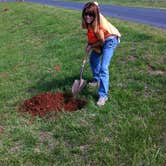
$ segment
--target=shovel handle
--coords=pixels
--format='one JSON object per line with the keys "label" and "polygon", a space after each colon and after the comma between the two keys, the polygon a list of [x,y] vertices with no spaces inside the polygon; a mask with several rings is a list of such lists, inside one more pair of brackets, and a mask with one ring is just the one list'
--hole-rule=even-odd
{"label": "shovel handle", "polygon": [[83,71],[84,70],[87,59],[88,54],[86,52],[83,60],[81,69],[80,74],[80,81],[82,79]]}

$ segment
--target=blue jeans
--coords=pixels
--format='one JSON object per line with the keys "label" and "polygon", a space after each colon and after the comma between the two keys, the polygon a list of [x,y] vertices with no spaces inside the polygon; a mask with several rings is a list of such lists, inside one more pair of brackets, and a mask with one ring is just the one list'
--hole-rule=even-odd
{"label": "blue jeans", "polygon": [[118,42],[118,38],[116,37],[112,37],[114,38],[110,38],[106,39],[104,44],[102,52],[102,56],[101,56],[97,53],[94,51],[91,52],[90,59],[90,64],[93,75],[93,79],[99,82],[100,84],[98,92],[99,98],[106,98],[108,97],[109,81],[109,67],[111,59],[113,55],[114,51],[117,46]]}

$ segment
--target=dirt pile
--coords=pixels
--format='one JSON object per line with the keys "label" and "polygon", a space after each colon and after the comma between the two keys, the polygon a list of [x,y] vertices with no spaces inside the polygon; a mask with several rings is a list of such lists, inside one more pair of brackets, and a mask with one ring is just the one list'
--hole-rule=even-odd
{"label": "dirt pile", "polygon": [[70,111],[70,112],[78,110],[82,108],[86,105],[86,101],[84,100],[77,99],[72,96],[63,94],[64,93],[42,93],[24,101],[20,110],[19,111],[23,113],[27,113],[27,112],[33,116],[38,116],[42,117],[51,112],[59,112],[63,110],[66,111]]}

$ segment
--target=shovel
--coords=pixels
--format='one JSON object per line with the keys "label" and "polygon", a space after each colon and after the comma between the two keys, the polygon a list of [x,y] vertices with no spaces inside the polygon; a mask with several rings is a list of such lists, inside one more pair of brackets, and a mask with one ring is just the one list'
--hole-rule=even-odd
{"label": "shovel", "polygon": [[81,91],[85,86],[87,82],[88,81],[86,81],[83,79],[82,78],[83,73],[85,66],[86,62],[87,54],[86,54],[82,63],[82,65],[80,73],[80,79],[79,80],[75,80],[72,86],[72,94],[75,95]]}

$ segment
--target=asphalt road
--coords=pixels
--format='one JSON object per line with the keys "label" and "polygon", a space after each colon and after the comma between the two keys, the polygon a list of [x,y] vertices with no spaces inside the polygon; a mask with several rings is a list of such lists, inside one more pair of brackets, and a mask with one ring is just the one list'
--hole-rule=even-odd
{"label": "asphalt road", "polygon": [[[108,16],[115,18],[119,18],[119,19],[131,21],[140,23],[145,24],[163,29],[166,29],[166,10],[162,9],[146,8],[130,7],[126,7],[110,5],[100,5],[101,13],[102,11],[103,15]],[[24,0],[27,2],[31,2],[44,4],[62,7],[69,9],[76,10],[82,10],[84,3],[74,2],[65,2],[53,0]],[[10,0],[8,1],[12,1],[14,0]]]}

